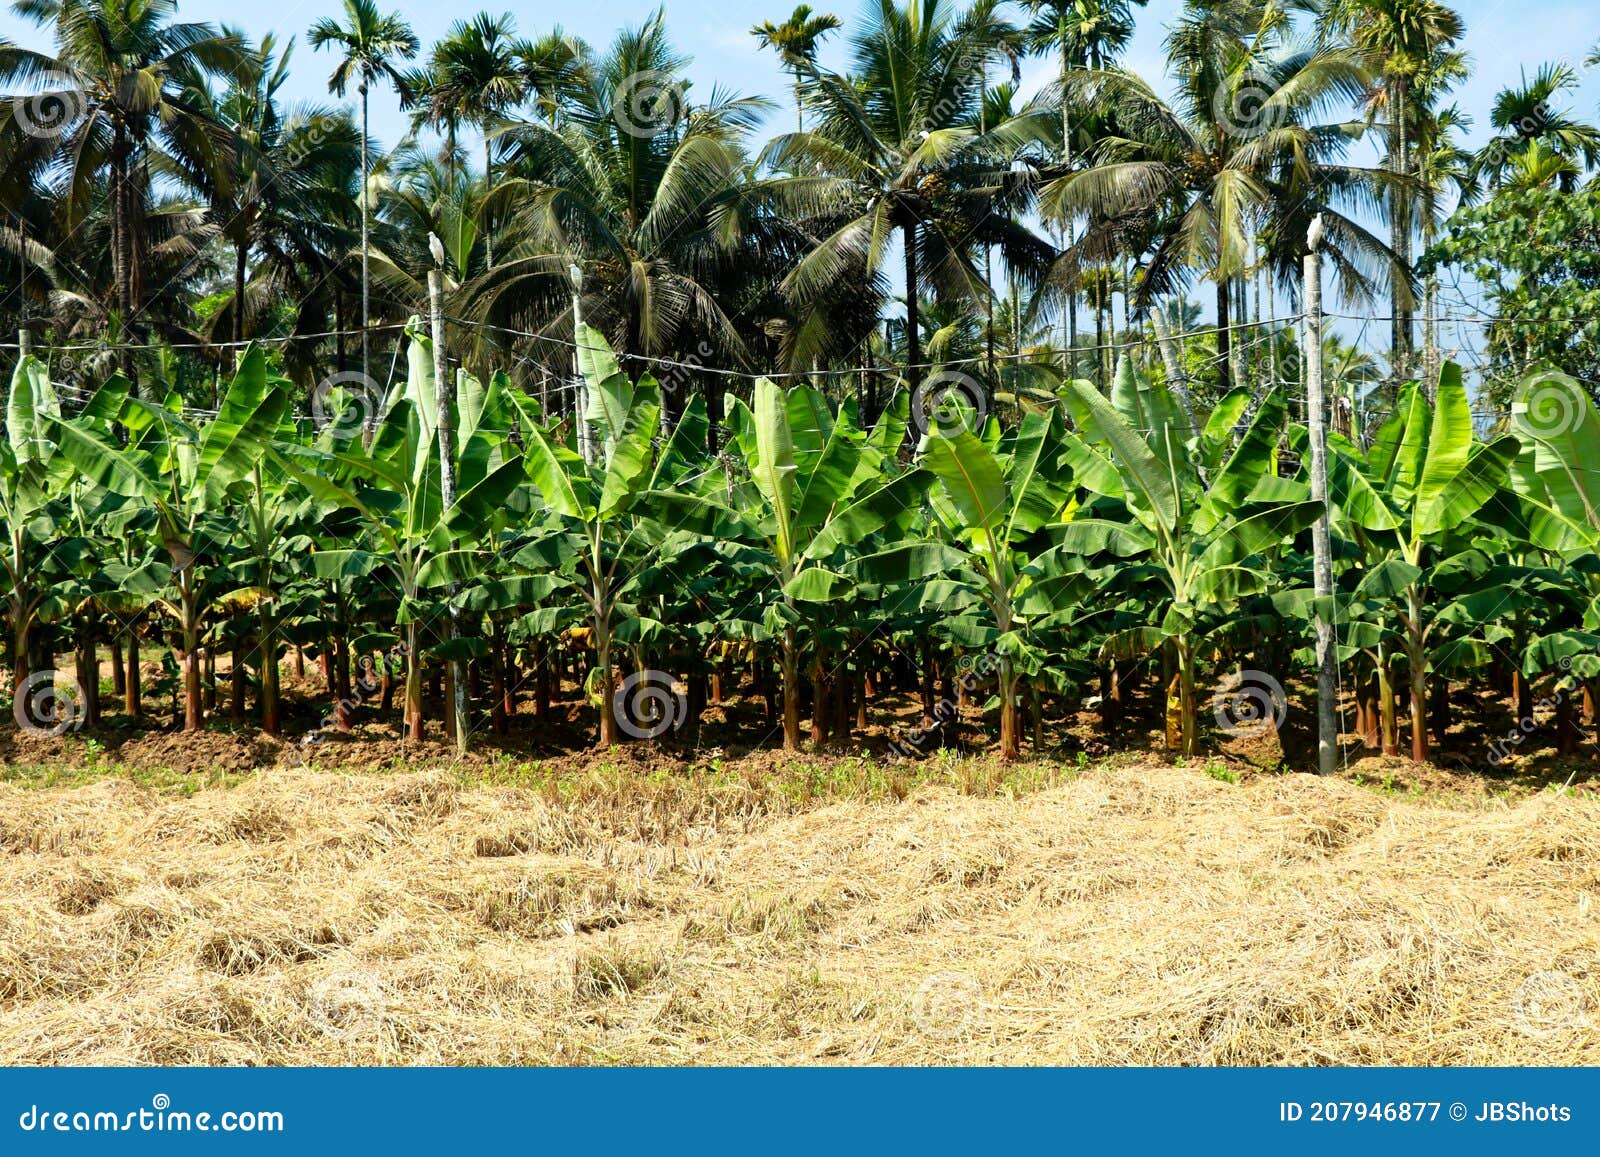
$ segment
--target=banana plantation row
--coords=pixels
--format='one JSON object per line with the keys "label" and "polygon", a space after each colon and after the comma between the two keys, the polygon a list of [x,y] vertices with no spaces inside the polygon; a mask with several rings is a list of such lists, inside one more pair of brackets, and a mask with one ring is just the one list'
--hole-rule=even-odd
{"label": "banana plantation row", "polygon": [[757,381],[714,432],[698,395],[669,428],[659,382],[626,374],[598,331],[579,331],[587,398],[584,428],[548,418],[503,375],[438,382],[431,338],[411,332],[407,374],[383,400],[334,393],[328,422],[295,415],[296,389],[257,347],[246,351],[213,419],[195,422],[178,401],[139,398],[114,374],[74,413],[65,413],[42,361],[23,358],[11,382],[0,468],[15,695],[62,650],[76,650],[80,675],[98,683],[100,645],[128,646],[129,705],[138,710],[138,639],[166,639],[180,665],[185,729],[204,726],[203,655],[226,651],[254,671],[261,727],[281,729],[279,658],[294,647],[324,656],[338,697],[335,726],[349,725],[351,658],[386,652],[402,672],[405,735],[424,738],[424,680],[448,670],[447,703],[465,700],[464,682],[505,690],[579,638],[601,746],[619,741],[615,691],[631,671],[708,672],[717,656],[737,653],[780,689],[784,747],[800,746],[803,691],[822,716],[847,668],[854,687],[901,652],[978,671],[1006,759],[1022,750],[1021,705],[1069,704],[1097,690],[1110,704],[1135,664],[1162,672],[1170,747],[1195,754],[1203,702],[1240,669],[1263,669],[1285,684],[1309,664],[1313,616],[1332,614],[1361,739],[1394,752],[1406,730],[1417,761],[1451,722],[1451,685],[1501,688],[1517,718],[1532,719],[1534,694],[1552,693],[1563,750],[1575,745],[1571,701],[1599,679],[1600,416],[1581,384],[1553,373],[1524,381],[1509,429],[1477,431],[1459,370],[1406,386],[1368,446],[1333,434],[1328,458],[1337,594],[1320,607],[1312,594],[1310,528],[1320,512],[1303,469],[1305,436],[1281,392],[1232,391],[1208,415],[1123,364],[1108,395],[1082,380],[1064,384],[1056,401],[1005,423],[964,403],[898,394],[867,423],[852,398],[832,407],[818,390]]}

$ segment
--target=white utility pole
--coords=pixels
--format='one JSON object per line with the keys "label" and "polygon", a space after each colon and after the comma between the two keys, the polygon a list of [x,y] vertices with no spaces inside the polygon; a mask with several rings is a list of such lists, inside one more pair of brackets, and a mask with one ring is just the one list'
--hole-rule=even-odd
{"label": "white utility pole", "polygon": [[587,416],[589,398],[586,380],[582,371],[580,352],[582,337],[583,320],[581,299],[584,281],[583,273],[577,263],[569,264],[569,275],[572,291],[572,306],[574,338],[573,362],[574,380],[574,403],[575,423],[579,453],[586,463],[592,463],[595,459],[595,450]]}
{"label": "white utility pole", "polygon": [[1333,585],[1327,473],[1327,412],[1323,384],[1322,310],[1320,249],[1323,238],[1323,222],[1319,213],[1308,230],[1304,272],[1305,355],[1312,500],[1323,506],[1313,527],[1314,587],[1318,608],[1315,618],[1316,646],[1318,665],[1318,772],[1329,776],[1336,771],[1339,749],[1337,710],[1337,656],[1333,617]]}
{"label": "white utility pole", "polygon": [[[440,460],[441,518],[447,518],[456,498],[454,463],[456,453],[452,411],[454,396],[446,352],[443,305],[444,249],[436,235],[430,233],[429,244],[435,267],[428,272],[431,329],[433,341],[438,447]],[[465,665],[458,657],[449,659],[449,670],[452,687],[452,728],[458,752],[464,754],[467,749],[467,683]],[[451,583],[449,589],[449,638],[453,644],[461,639],[459,610],[454,603],[459,584]]]}

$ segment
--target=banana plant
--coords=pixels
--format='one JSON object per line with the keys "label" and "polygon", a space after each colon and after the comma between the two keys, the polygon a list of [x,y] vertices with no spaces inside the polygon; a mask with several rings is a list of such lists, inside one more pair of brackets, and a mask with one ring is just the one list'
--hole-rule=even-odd
{"label": "banana plant", "polygon": [[1411,382],[1400,390],[1395,409],[1376,434],[1372,448],[1364,457],[1348,440],[1330,440],[1330,494],[1367,553],[1365,592],[1389,602],[1398,620],[1408,671],[1413,760],[1425,763],[1430,751],[1428,724],[1430,649],[1438,624],[1432,568],[1460,565],[1451,561],[1471,544],[1452,535],[1500,491],[1521,444],[1513,434],[1485,443],[1475,440],[1472,416],[1459,366],[1442,366],[1432,407],[1419,383]]}
{"label": "banana plant", "polygon": [[860,560],[854,568],[870,581],[885,582],[935,574],[985,605],[992,619],[986,631],[969,639],[993,654],[1001,718],[1000,748],[1002,759],[1015,760],[1021,752],[1017,686],[1022,675],[1038,674],[1046,658],[1029,636],[1030,622],[1074,607],[1091,584],[1081,557],[1052,545],[1045,530],[1065,517],[1077,497],[1072,473],[1062,446],[1063,427],[1059,409],[1027,414],[1015,434],[994,446],[998,423],[987,423],[988,441],[962,428],[929,434],[921,458],[938,482],[929,495],[935,517],[955,546],[940,541],[906,542]]}
{"label": "banana plant", "polygon": [[1129,658],[1171,645],[1176,667],[1168,689],[1169,743],[1187,757],[1198,752],[1196,693],[1197,641],[1221,623],[1242,598],[1267,591],[1272,584],[1268,556],[1312,524],[1321,509],[1303,485],[1277,475],[1277,449],[1287,410],[1281,390],[1268,393],[1235,447],[1206,478],[1201,474],[1187,417],[1163,385],[1141,381],[1125,358],[1118,367],[1110,399],[1082,380],[1067,383],[1062,392],[1078,431],[1062,436],[1066,452],[1083,486],[1096,496],[1063,525],[1061,546],[1083,555],[1142,559],[1164,595],[1150,611],[1150,622],[1111,635],[1102,649],[1107,659]]}
{"label": "banana plant", "polygon": [[[512,562],[544,583],[523,597],[538,598],[563,590],[577,594],[587,612],[596,659],[588,690],[599,711],[598,746],[607,748],[619,739],[615,690],[615,650],[619,642],[635,642],[662,625],[642,617],[633,601],[660,567],[691,567],[686,552],[706,547],[706,538],[731,523],[734,514],[715,500],[714,472],[691,468],[706,444],[708,425],[702,401],[694,399],[677,425],[664,438],[660,386],[648,374],[634,383],[621,369],[609,345],[599,332],[584,326],[578,345],[590,403],[584,418],[597,427],[602,442],[592,464],[540,423],[529,399],[518,399],[527,475],[551,516],[514,555]],[[530,625],[548,632],[568,619],[560,606],[535,613]]]}
{"label": "banana plant", "polygon": [[[174,394],[162,405],[126,396],[126,386],[110,384],[97,394],[86,411],[69,420],[51,416],[48,427],[63,456],[84,478],[114,493],[148,502],[158,514],[153,534],[167,553],[176,600],[166,605],[180,626],[184,655],[185,731],[199,730],[204,723],[199,652],[211,602],[223,593],[230,574],[227,565],[235,528],[231,510],[237,488],[247,484],[291,404],[288,383],[269,377],[263,352],[253,345],[246,351],[212,421],[198,426],[183,419],[180,400]],[[107,415],[115,408],[114,417],[128,433],[129,445],[119,448],[108,427]]]}
{"label": "banana plant", "polygon": [[[279,606],[283,585],[310,552],[312,541],[302,524],[315,504],[278,459],[267,455],[253,466],[251,482],[238,501],[241,514],[239,584],[255,591],[254,610],[257,619],[255,636],[259,685],[258,696],[262,730],[271,736],[279,733],[281,726],[279,655],[280,641]],[[236,652],[236,677],[239,668]]]}
{"label": "banana plant", "polygon": [[925,469],[896,470],[893,460],[905,436],[910,404],[903,396],[892,401],[870,431],[859,428],[852,401],[834,412],[817,390],[802,385],[786,392],[764,377],[755,383],[752,406],[735,399],[728,413],[729,440],[743,467],[742,477],[731,484],[744,540],[761,548],[774,593],[763,610],[763,627],[778,640],[782,688],[784,749],[799,749],[800,631],[807,604],[822,604],[848,596],[854,582],[842,569],[845,551],[886,527],[907,525],[920,508],[932,476]]}
{"label": "banana plant", "polygon": [[0,444],[0,517],[7,531],[6,551],[0,563],[5,569],[7,606],[12,630],[13,694],[19,694],[30,673],[30,645],[41,602],[48,596],[49,586],[41,582],[40,561],[58,528],[49,510],[60,494],[59,476],[50,470],[57,449],[52,437],[52,423],[60,414],[60,404],[44,363],[29,355],[20,359],[12,377],[6,412],[6,438]]}
{"label": "banana plant", "polygon": [[[1600,451],[1600,413],[1584,384],[1568,375],[1549,371],[1532,373],[1520,382],[1513,400],[1513,429],[1523,447],[1511,470],[1511,487],[1529,512],[1526,540],[1558,567],[1564,591],[1545,591],[1547,606],[1560,606],[1565,599],[1575,597],[1583,604],[1560,616],[1542,615],[1549,629],[1531,635],[1521,655],[1520,685],[1543,674],[1552,674],[1560,681],[1582,680],[1593,695],[1600,695],[1600,570],[1595,561],[1600,552],[1600,484],[1594,464]],[[1519,705],[1519,718],[1530,714]]]}
{"label": "banana plant", "polygon": [[324,507],[356,511],[371,542],[313,552],[311,563],[318,580],[342,585],[391,571],[400,589],[396,627],[405,634],[404,729],[410,742],[425,739],[421,673],[424,654],[447,660],[471,657],[483,649],[482,639],[444,639],[423,647],[422,626],[446,612],[449,586],[472,578],[493,561],[494,534],[510,519],[509,503],[525,478],[524,457],[509,438],[513,391],[505,374],[494,374],[486,385],[464,371],[457,372],[452,419],[456,433],[456,501],[445,511],[441,489],[438,429],[440,419],[432,339],[414,322],[408,331],[408,377],[388,401],[365,448],[359,431],[331,425],[313,447],[283,440],[273,446],[275,459]]}

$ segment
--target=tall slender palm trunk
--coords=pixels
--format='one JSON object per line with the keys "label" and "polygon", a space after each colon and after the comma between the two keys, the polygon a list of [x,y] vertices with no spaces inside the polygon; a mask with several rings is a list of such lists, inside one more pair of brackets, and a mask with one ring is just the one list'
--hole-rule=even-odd
{"label": "tall slender palm trunk", "polygon": [[234,284],[234,295],[231,324],[231,339],[234,350],[235,366],[242,357],[244,300],[248,245],[244,240],[235,243]]}
{"label": "tall slender palm trunk", "polygon": [[1220,396],[1225,396],[1232,387],[1230,314],[1232,309],[1229,278],[1219,276],[1216,285],[1217,331],[1217,346],[1216,361]]}
{"label": "tall slender palm trunk", "polygon": [[[483,129],[485,135],[484,144],[485,174],[485,195],[492,189],[492,146],[488,133],[488,126],[486,122]],[[486,263],[488,267],[493,267],[493,237],[492,222],[486,212],[484,222],[484,232],[486,252]]]}
{"label": "tall slender palm trunk", "polygon": [[118,122],[114,131],[111,160],[110,191],[112,226],[112,256],[120,325],[120,343],[117,356],[119,370],[126,376],[130,374],[131,360],[130,342],[133,313],[132,231],[130,217],[132,200],[129,188],[129,160],[132,150],[125,127]]}
{"label": "tall slender palm trunk", "polygon": [[369,105],[367,84],[363,81],[359,87],[361,110],[361,187],[359,192],[361,208],[361,265],[362,271],[361,298],[362,302],[361,325],[362,375],[370,378],[369,351],[370,293],[369,270],[369,206],[368,202],[369,164]]}
{"label": "tall slender palm trunk", "polygon": [[1391,170],[1397,178],[1391,197],[1391,244],[1399,269],[1392,281],[1392,362],[1397,381],[1403,380],[1412,373],[1413,317],[1409,279],[1412,265],[1410,214],[1408,198],[1402,184],[1409,170],[1406,133],[1408,86],[1404,76],[1394,76],[1389,83],[1389,112],[1393,123],[1389,145]]}
{"label": "tall slender palm trunk", "polygon": [[902,227],[904,246],[904,268],[906,284],[907,350],[907,380],[909,389],[914,395],[920,384],[922,373],[922,353],[919,329],[918,266],[919,262],[918,245],[914,223],[909,223]]}

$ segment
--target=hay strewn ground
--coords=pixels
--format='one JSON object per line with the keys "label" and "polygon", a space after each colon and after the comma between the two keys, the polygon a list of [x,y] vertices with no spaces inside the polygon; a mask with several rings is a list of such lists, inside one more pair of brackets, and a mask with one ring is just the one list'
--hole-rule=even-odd
{"label": "hay strewn ground", "polygon": [[654,774],[633,794],[460,785],[449,772],[377,776],[277,769],[184,799],[115,779],[72,789],[0,790],[0,1064],[606,1063],[1571,1064],[1600,1059],[1600,801],[1544,795],[1518,802],[1388,798],[1362,787],[1293,774],[1228,785],[1190,768],[1089,769],[1073,782],[1008,799],[922,786],[901,801],[809,803],[775,795],[738,768],[691,787]]}

